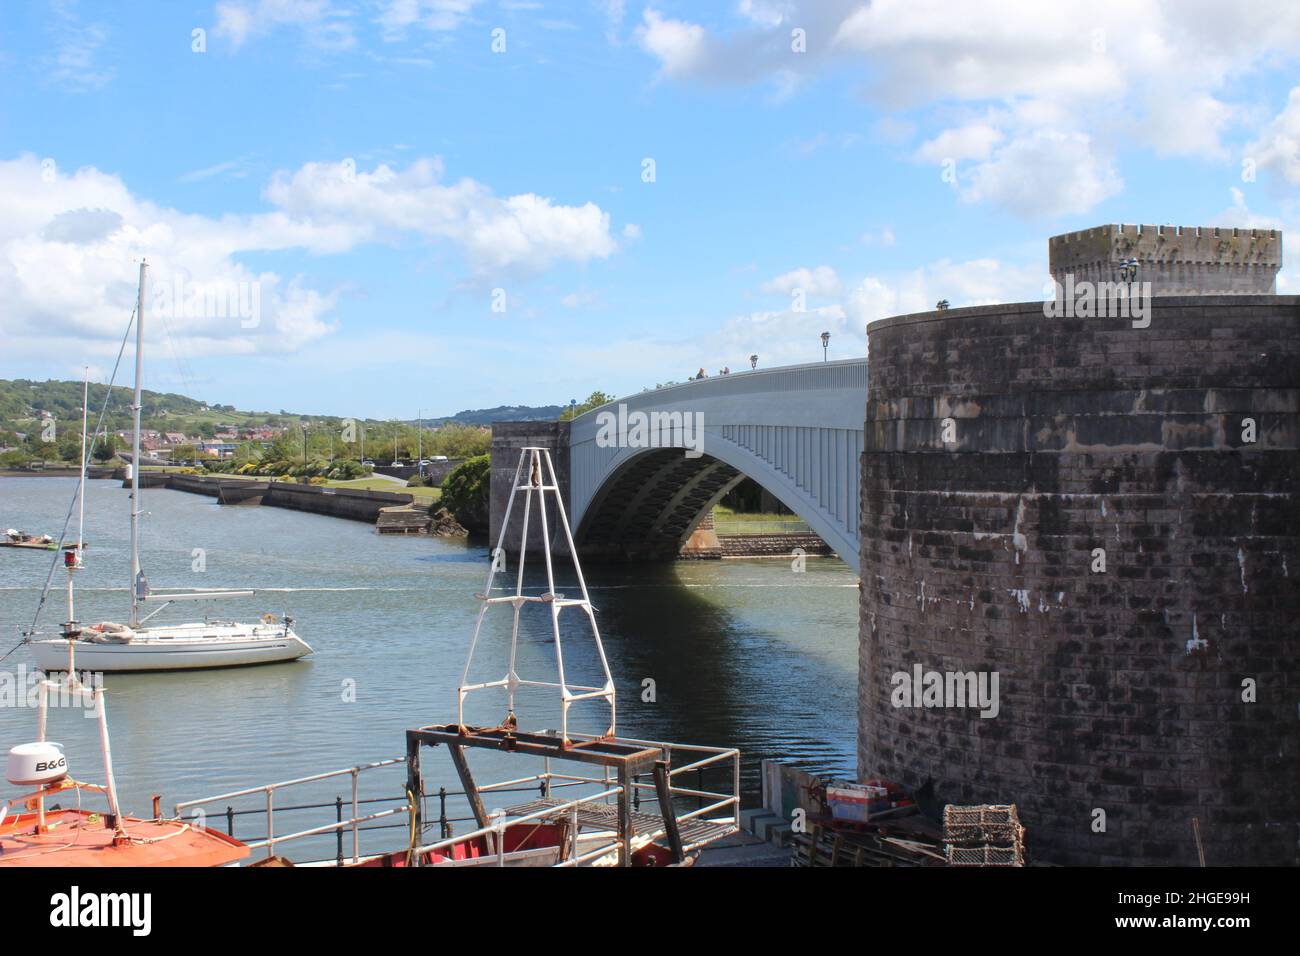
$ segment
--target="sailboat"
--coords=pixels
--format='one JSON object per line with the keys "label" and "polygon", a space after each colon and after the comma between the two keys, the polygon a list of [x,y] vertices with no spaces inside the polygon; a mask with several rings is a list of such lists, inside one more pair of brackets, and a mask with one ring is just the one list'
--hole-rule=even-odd
{"label": "sailboat", "polygon": [[[77,546],[65,548],[65,567],[68,571],[68,615],[61,637],[41,640],[27,639],[38,666],[47,673],[67,668],[74,643],[78,666],[93,672],[137,672],[245,666],[294,660],[311,653],[311,647],[292,630],[292,618],[277,619],[268,614],[254,624],[219,621],[146,626],[150,618],[174,602],[252,596],[252,590],[236,591],[152,593],[140,565],[139,548],[141,429],[144,307],[147,278],[147,262],[140,264],[136,317],[136,341],[132,457],[130,465],[131,495],[130,531],[131,559],[130,615],[127,623],[105,622],[82,627],[74,616],[72,574],[83,566],[82,530],[79,525]],[[83,401],[83,448],[80,486],[81,512],[84,523],[86,401]],[[140,605],[159,601],[163,605],[141,618]]]}

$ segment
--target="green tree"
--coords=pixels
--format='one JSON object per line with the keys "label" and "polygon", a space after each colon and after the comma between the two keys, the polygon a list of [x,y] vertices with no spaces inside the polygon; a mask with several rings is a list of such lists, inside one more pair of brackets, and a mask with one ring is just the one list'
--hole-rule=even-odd
{"label": "green tree", "polygon": [[100,462],[105,462],[111,459],[116,455],[117,447],[117,441],[114,435],[108,434],[100,437],[95,444],[93,451],[93,457]]}
{"label": "green tree", "polygon": [[448,424],[425,436],[424,445],[426,455],[444,455],[450,458],[469,458],[487,454],[491,446],[491,431],[475,425]]}
{"label": "green tree", "polygon": [[559,420],[566,421],[593,409],[614,401],[615,397],[598,390],[593,392],[584,402],[568,407],[561,414]]}
{"label": "green tree", "polygon": [[441,505],[452,513],[458,522],[469,531],[477,533],[487,533],[489,525],[489,505],[491,466],[490,455],[481,455],[469,459],[459,465],[448,474],[442,485]]}

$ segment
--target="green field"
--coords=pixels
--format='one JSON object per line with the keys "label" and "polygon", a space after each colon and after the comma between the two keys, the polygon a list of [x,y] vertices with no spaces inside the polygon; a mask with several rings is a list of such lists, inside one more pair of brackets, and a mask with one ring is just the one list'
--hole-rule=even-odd
{"label": "green field", "polygon": [[439,500],[441,496],[441,489],[430,487],[407,487],[402,484],[379,478],[372,477],[345,481],[328,481],[324,487],[331,487],[399,493],[408,493],[418,498],[433,501]]}
{"label": "green field", "polygon": [[738,512],[725,506],[714,506],[714,525],[716,533],[724,535],[731,534],[784,534],[804,532],[810,530],[807,524],[795,514],[765,513],[761,512],[751,513]]}

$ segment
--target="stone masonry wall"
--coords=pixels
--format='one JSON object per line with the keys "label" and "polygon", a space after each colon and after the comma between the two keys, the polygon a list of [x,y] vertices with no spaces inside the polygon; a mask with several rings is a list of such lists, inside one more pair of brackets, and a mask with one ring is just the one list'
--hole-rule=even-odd
{"label": "stone masonry wall", "polygon": [[1274,292],[1283,256],[1283,237],[1280,230],[1218,227],[1189,227],[1109,224],[1049,238],[1049,270],[1056,281],[1064,286],[1067,273],[1077,282],[1110,283],[1118,281],[1120,264],[1132,258],[1138,261],[1138,282],[1150,282],[1153,295],[1234,294],[1265,294]]}
{"label": "stone masonry wall", "polygon": [[[569,422],[494,422],[491,455],[490,526],[489,541],[495,547],[504,518],[521,449],[527,447],[543,447],[549,450],[556,475],[567,508],[570,498],[569,481]],[[516,552],[519,547],[525,496],[522,491],[516,499],[505,543],[507,553]],[[553,553],[567,552],[555,507],[548,503],[546,519],[551,538],[555,545]],[[543,548],[540,523],[535,509],[530,518],[529,552],[540,552]]]}
{"label": "stone masonry wall", "polygon": [[[1018,803],[1033,858],[1075,864],[1197,863],[1193,818],[1197,818],[1208,864],[1294,864],[1297,860],[1297,708],[1300,680],[1300,296],[1224,296],[1155,298],[1150,328],[1136,329],[1127,319],[1046,319],[1040,302],[896,317],[869,325],[870,370],[861,489],[860,772],[898,779],[931,803]],[[984,718],[973,707],[899,707],[893,675],[923,671],[998,674],[998,715]]]}

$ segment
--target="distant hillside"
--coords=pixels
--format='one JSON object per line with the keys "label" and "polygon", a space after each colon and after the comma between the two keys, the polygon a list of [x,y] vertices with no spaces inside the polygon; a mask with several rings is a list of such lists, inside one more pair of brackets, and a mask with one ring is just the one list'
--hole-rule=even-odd
{"label": "distant hillside", "polygon": [[501,421],[549,421],[557,419],[563,410],[563,406],[555,405],[546,406],[499,406],[487,409],[465,410],[438,421],[472,425],[487,425]]}
{"label": "distant hillside", "polygon": [[[145,428],[211,437],[217,424],[241,426],[295,424],[303,417],[317,422],[342,422],[338,416],[302,415],[285,411],[269,412],[239,411],[232,405],[209,404],[180,394],[155,392],[145,389],[143,393],[142,421]],[[47,414],[62,422],[78,420],[81,415],[82,383],[78,381],[37,380],[0,380],[0,431],[30,432],[41,417]],[[509,420],[530,421],[556,420],[563,409],[563,406],[498,406],[494,408],[464,410],[448,417],[424,419],[426,427],[447,424],[488,426],[496,422]],[[115,385],[107,413],[108,431],[130,428],[132,389]],[[106,385],[91,383],[89,390],[92,423],[102,406],[107,389]],[[383,423],[368,419],[367,424],[382,428]]]}

